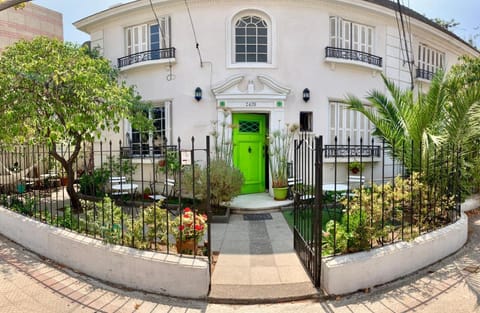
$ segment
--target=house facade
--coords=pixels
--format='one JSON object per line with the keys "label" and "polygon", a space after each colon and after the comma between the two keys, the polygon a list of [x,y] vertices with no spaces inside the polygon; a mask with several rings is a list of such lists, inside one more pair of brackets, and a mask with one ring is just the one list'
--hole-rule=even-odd
{"label": "house facade", "polygon": [[53,10],[42,7],[33,3],[29,2],[24,8],[20,9],[10,8],[0,12],[0,52],[6,47],[21,39],[29,40],[37,36],[45,36],[58,39],[63,40],[63,25],[62,14]]}
{"label": "house facade", "polygon": [[[145,135],[138,132],[125,121],[119,134],[105,134],[114,144],[120,141],[131,146],[132,157],[155,153],[155,147],[165,143],[176,144],[177,136],[186,139],[194,135],[201,140],[212,131],[212,121],[232,123],[238,126],[228,133],[234,144],[233,156],[235,165],[244,173],[246,180],[245,193],[262,192],[269,188],[268,160],[265,160],[265,140],[268,134],[289,124],[298,123],[302,131],[323,136],[326,145],[346,145],[349,137],[351,145],[370,145],[372,126],[363,115],[348,110],[343,102],[348,93],[362,98],[372,89],[385,91],[382,74],[404,88],[425,90],[437,69],[447,70],[464,54],[478,56],[479,52],[462,40],[414,11],[387,0],[267,0],[262,1],[200,0],[190,1],[168,0],[139,0],[112,7],[73,23],[76,27],[90,35],[92,48],[96,48],[119,69],[121,79],[134,86],[144,99],[153,103],[154,107],[149,113],[158,131]],[[333,161],[345,162],[344,154],[334,151],[325,158],[325,181],[331,180],[334,170]],[[346,167],[338,175],[347,177],[348,171]],[[366,166],[376,166],[374,161]]]}

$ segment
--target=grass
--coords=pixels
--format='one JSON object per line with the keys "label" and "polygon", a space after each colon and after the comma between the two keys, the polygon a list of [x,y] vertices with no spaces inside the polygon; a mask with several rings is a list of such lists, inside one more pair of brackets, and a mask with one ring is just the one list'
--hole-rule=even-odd
{"label": "grass", "polygon": [[[299,224],[297,228],[302,234],[305,239],[310,238],[312,222],[311,224],[312,216],[312,210],[308,209],[303,209],[303,212],[300,212],[299,217]],[[332,209],[323,208],[322,213],[322,230],[325,229],[327,222],[334,219],[334,214]],[[284,217],[291,229],[295,228],[294,227],[294,212],[293,208],[289,209],[283,211]],[[341,221],[343,214],[340,209],[337,208],[335,219],[339,222]]]}

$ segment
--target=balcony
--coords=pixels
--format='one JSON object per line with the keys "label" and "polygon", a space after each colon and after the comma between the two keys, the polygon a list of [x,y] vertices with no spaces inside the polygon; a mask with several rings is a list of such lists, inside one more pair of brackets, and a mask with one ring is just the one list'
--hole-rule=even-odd
{"label": "balcony", "polygon": [[325,153],[325,158],[342,157],[357,157],[368,158],[375,157],[379,158],[381,155],[381,147],[376,145],[325,145],[324,149]]}
{"label": "balcony", "polygon": [[433,72],[423,69],[417,68],[416,71],[416,77],[417,79],[421,79],[430,81],[432,80],[434,75],[435,75],[435,72]]}
{"label": "balcony", "polygon": [[372,67],[378,69],[382,67],[382,58],[368,53],[356,50],[340,48],[332,47],[326,47],[325,50],[327,60],[332,61],[335,59],[341,60],[347,62],[338,62],[341,63],[356,63],[365,64],[369,66],[367,67]]}
{"label": "balcony", "polygon": [[156,63],[170,62],[175,59],[175,47],[160,49],[144,51],[120,58],[118,58],[118,68],[120,69],[128,67],[133,65],[148,64],[153,63],[150,61],[164,61],[162,62],[153,62]]}

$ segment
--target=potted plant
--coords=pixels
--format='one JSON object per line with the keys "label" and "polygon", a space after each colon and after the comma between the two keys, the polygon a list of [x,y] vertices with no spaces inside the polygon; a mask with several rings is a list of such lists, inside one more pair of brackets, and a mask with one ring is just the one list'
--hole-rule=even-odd
{"label": "potted plant", "polygon": [[207,230],[207,216],[204,214],[198,214],[187,207],[170,223],[171,230],[169,231],[175,236],[177,251],[179,253],[189,253],[196,254],[199,240],[203,238]]}
{"label": "potted plant", "polygon": [[149,196],[153,193],[152,192],[150,188],[151,187],[145,187],[143,191],[143,198],[146,200],[150,200]]}
{"label": "potted plant", "polygon": [[269,164],[272,181],[272,186],[275,200],[285,200],[288,193],[288,164],[290,157],[291,148],[295,134],[298,133],[299,127],[297,124],[287,125],[285,129],[273,131],[268,139],[269,153]]}
{"label": "potted plant", "polygon": [[357,161],[353,161],[348,164],[348,168],[351,172],[351,173],[356,175],[356,174],[360,173],[363,169],[363,164],[361,162]]}

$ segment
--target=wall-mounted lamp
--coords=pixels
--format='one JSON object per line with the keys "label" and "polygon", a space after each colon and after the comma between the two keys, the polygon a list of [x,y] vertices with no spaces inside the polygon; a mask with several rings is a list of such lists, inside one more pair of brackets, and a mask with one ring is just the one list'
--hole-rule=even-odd
{"label": "wall-mounted lamp", "polygon": [[306,102],[308,102],[310,98],[310,90],[307,88],[306,87],[303,91],[303,100]]}
{"label": "wall-mounted lamp", "polygon": [[202,89],[199,87],[198,86],[195,90],[195,93],[194,98],[198,101],[200,101],[202,98]]}

